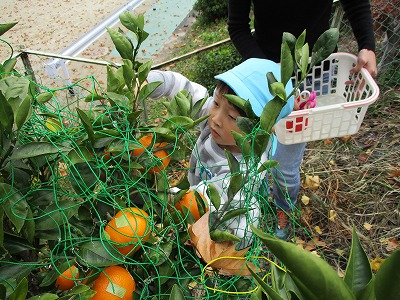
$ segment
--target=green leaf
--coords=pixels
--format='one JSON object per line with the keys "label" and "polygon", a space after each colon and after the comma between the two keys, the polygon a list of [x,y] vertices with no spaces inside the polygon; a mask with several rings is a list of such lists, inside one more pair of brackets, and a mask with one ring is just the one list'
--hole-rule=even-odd
{"label": "green leaf", "polygon": [[268,160],[262,163],[261,164],[258,170],[258,173],[260,173],[266,170],[269,170],[277,166],[279,166],[279,162],[272,160]]}
{"label": "green leaf", "polygon": [[0,128],[3,128],[6,132],[7,133],[11,133],[13,126],[14,120],[14,116],[13,111],[11,106],[3,95],[1,91],[0,94]]}
{"label": "green leaf", "polygon": [[240,238],[235,235],[225,231],[219,230],[215,230],[211,232],[210,231],[210,236],[213,241],[218,242],[225,242],[229,241],[236,242],[240,242],[241,240]]}
{"label": "green leaf", "polygon": [[263,281],[263,279],[248,266],[247,265],[248,270],[249,270],[253,277],[264,292],[269,296],[271,300],[285,300],[281,296],[270,287],[267,283]]}
{"label": "green leaf", "polygon": [[136,76],[136,75],[133,69],[133,66],[132,61],[131,61],[127,59],[123,59],[123,63],[122,67],[123,71],[123,75],[126,86],[127,84],[128,89],[133,90],[132,88],[135,86],[134,78],[135,80]]}
{"label": "green leaf", "polygon": [[281,81],[285,87],[287,83],[291,78],[293,74],[294,68],[293,58],[291,52],[291,50],[287,42],[283,41],[281,48]]}
{"label": "green leaf", "polygon": [[255,137],[253,139],[253,147],[254,155],[259,158],[261,158],[263,154],[266,150],[269,142],[270,137],[270,133],[268,133],[262,130],[258,130],[256,133]]}
{"label": "green leaf", "polygon": [[138,101],[141,103],[145,100],[153,93],[156,88],[162,84],[161,82],[152,82],[145,85],[140,89]]}
{"label": "green leaf", "polygon": [[106,28],[118,52],[123,59],[127,59],[131,61],[133,61],[133,47],[126,35],[118,31],[114,30],[108,27]]}
{"label": "green leaf", "polygon": [[326,262],[322,259],[307,251],[298,247],[294,244],[283,241],[263,232],[255,227],[250,225],[255,235],[257,235],[268,248],[295,276],[303,286],[298,286],[302,292],[313,295],[315,299],[355,299],[354,295],[341,278],[340,279],[335,270]]}
{"label": "green leaf", "polygon": [[86,242],[80,245],[78,252],[78,260],[83,264],[88,266],[101,267],[105,267],[120,264],[123,258],[121,254],[112,246],[104,242],[98,241],[89,241],[91,242]]}
{"label": "green leaf", "polygon": [[270,90],[272,94],[278,96],[281,100],[286,102],[286,93],[285,86],[280,82],[275,82],[270,85]]}
{"label": "green leaf", "polygon": [[233,218],[247,213],[248,211],[248,209],[246,208],[236,208],[238,209],[234,209],[230,210],[226,213],[224,215],[221,219],[219,223],[220,224],[222,224],[227,221]]}
{"label": "green leaf", "polygon": [[305,41],[306,31],[305,29],[297,39],[296,41],[294,53],[295,55],[295,61],[297,66],[301,69],[302,47],[303,48]]}
{"label": "green leaf", "polygon": [[[138,69],[138,75],[139,85],[141,85],[146,81],[149,71],[150,73],[151,67],[151,60],[149,60],[142,64]],[[158,84],[157,86],[161,84],[160,82],[155,82],[153,83]]]}
{"label": "green leaf", "polygon": [[309,62],[309,47],[307,43],[301,48],[301,50],[300,69],[302,73],[303,77],[307,74],[307,69]]}
{"label": "green leaf", "polygon": [[[117,93],[122,92],[122,88],[124,87],[125,83],[123,68],[118,68],[116,71],[108,65],[107,66],[107,96],[111,98],[111,99],[115,99],[109,95],[112,93]],[[122,94],[118,96],[122,97]]]}
{"label": "green leaf", "polygon": [[194,122],[191,118],[183,116],[176,116],[169,118],[162,126],[162,127],[167,128],[173,130],[177,128],[188,129],[190,129],[194,127],[195,126]]}
{"label": "green leaf", "polygon": [[24,277],[19,283],[15,290],[13,292],[9,297],[8,299],[11,300],[25,300],[28,290],[28,282],[26,278]]}
{"label": "green leaf", "polygon": [[53,95],[52,93],[48,92],[44,92],[42,93],[41,93],[36,96],[36,100],[39,104],[43,104],[47,102],[52,99]]}
{"label": "green leaf", "polygon": [[78,146],[78,147],[71,150],[67,155],[71,163],[74,165],[78,163],[83,163],[93,161],[93,155],[86,147],[82,146]]}
{"label": "green leaf", "polygon": [[280,295],[283,299],[288,300],[289,300],[288,296],[288,292],[285,285],[286,277],[287,273],[274,265],[275,264],[271,264],[271,277],[272,289]]}
{"label": "green leaf", "polygon": [[173,242],[169,241],[171,242],[168,242],[157,244],[157,247],[155,248],[150,247],[146,249],[147,256],[154,266],[158,266],[163,264],[164,262],[168,261],[174,246]]}
{"label": "green leaf", "polygon": [[318,38],[313,47],[311,60],[310,67],[312,67],[328,57],[335,49],[337,45],[339,37],[339,30],[336,28],[331,28],[326,31]]}
{"label": "green leaf", "polygon": [[29,90],[30,82],[27,78],[21,77],[9,76],[11,77],[7,77],[0,80],[0,90],[8,101],[11,99],[19,99],[21,100],[25,99],[28,94]]}
{"label": "green leaf", "polygon": [[369,260],[359,240],[356,232],[353,226],[352,238],[352,242],[350,250],[350,255],[345,274],[344,281],[356,295],[365,288],[372,278],[372,273],[370,265]]}
{"label": "green leaf", "polygon": [[25,222],[28,212],[29,207],[27,203],[25,198],[19,193],[19,191],[14,188],[10,185],[6,183],[0,183],[0,199],[2,199],[2,207],[5,213],[9,219],[16,228],[17,232],[20,232]]}
{"label": "green leaf", "polygon": [[[12,72],[17,62],[17,59],[15,58],[11,58],[4,62],[3,67],[3,68],[2,72],[6,73],[8,72]],[[0,66],[1,68],[1,64]]]}
{"label": "green leaf", "polygon": [[99,179],[101,171],[97,168],[94,162],[83,162],[72,165],[69,169],[71,178],[71,184],[78,195],[82,197],[87,196],[94,190]]}
{"label": "green leaf", "polygon": [[13,23],[0,24],[0,36],[2,35],[18,23],[19,22],[11,22]]}
{"label": "green leaf", "polygon": [[229,186],[227,191],[228,201],[231,201],[240,190],[242,188],[243,184],[243,175],[240,173],[235,173],[237,174],[233,174],[230,178],[230,181]]}
{"label": "green leaf", "polygon": [[171,291],[170,298],[168,299],[173,300],[185,300],[185,297],[183,292],[180,287],[176,284],[174,284]]}
{"label": "green leaf", "polygon": [[10,105],[13,109],[14,115],[14,121],[16,125],[17,129],[21,129],[21,128],[29,117],[30,117],[31,113],[31,96],[27,96],[23,99],[15,98],[9,100]]}
{"label": "green leaf", "polygon": [[80,118],[88,136],[91,143],[94,143],[94,133],[92,125],[88,117],[83,110],[82,110],[77,107],[76,109],[79,117]]}
{"label": "green leaf", "polygon": [[221,203],[221,199],[220,195],[218,191],[213,184],[209,184],[207,187],[207,194],[212,204],[215,208],[217,210],[219,210]]}
{"label": "green leaf", "polygon": [[252,148],[250,142],[247,137],[235,131],[231,131],[231,133],[233,136],[237,146],[240,148],[242,154],[245,159],[248,159],[251,155]]}
{"label": "green leaf", "polygon": [[248,118],[247,117],[243,117],[239,116],[238,118],[237,116],[237,120],[236,122],[239,129],[241,131],[245,134],[247,135],[251,133],[253,133],[252,132],[254,128],[255,127],[253,122]]}
{"label": "green leaf", "polygon": [[371,280],[363,290],[357,295],[357,299],[360,300],[375,300],[377,299],[375,295],[375,276],[373,276]]}
{"label": "green leaf", "polygon": [[202,108],[206,102],[208,98],[209,97],[205,97],[200,101],[198,101],[194,103],[192,109],[190,117],[194,119],[195,119],[200,112]]}
{"label": "green leaf", "polygon": [[276,118],[277,119],[284,104],[281,99],[277,96],[273,99],[274,100],[269,101],[264,108],[260,118],[260,127],[268,133],[272,132],[272,128],[276,122]]}
{"label": "green leaf", "polygon": [[41,212],[40,218],[36,219],[36,231],[45,231],[53,229],[61,230],[60,227],[67,223],[71,217],[77,214],[79,207],[79,201],[76,200],[72,201],[68,199],[66,200],[58,201],[49,205],[45,210]]}
{"label": "green leaf", "polygon": [[37,267],[35,264],[29,263],[20,262],[17,264],[5,263],[0,266],[0,277],[2,281],[9,281],[12,279],[16,279],[17,282],[21,281],[23,278],[29,275],[31,271]]}
{"label": "green leaf", "polygon": [[45,293],[43,293],[43,294],[31,297],[26,300],[52,300],[59,299],[59,296],[55,294]]}
{"label": "green leaf", "polygon": [[188,189],[190,186],[190,182],[189,184],[188,178],[187,176],[183,176],[182,179],[174,186],[176,187],[183,190],[184,189]]}
{"label": "green leaf", "polygon": [[227,158],[228,163],[231,174],[234,174],[240,172],[240,164],[237,160],[235,156],[230,152],[225,149],[224,151]]}
{"label": "green leaf", "polygon": [[185,116],[190,117],[191,101],[188,96],[187,98],[187,92],[185,91],[179,91],[170,102],[170,104],[168,110],[170,114],[170,115],[174,116],[178,115],[179,116]]}
{"label": "green leaf", "polygon": [[45,155],[57,154],[59,152],[67,150],[66,148],[58,147],[51,143],[47,142],[31,142],[28,144],[22,145],[17,148],[14,149],[13,154],[12,154],[10,159],[12,160],[16,160],[30,158]]}
{"label": "green leaf", "polygon": [[252,109],[250,102],[248,99],[244,99],[236,95],[224,94],[224,96],[229,102],[238,107],[245,112],[246,116],[251,119],[256,119],[257,117]]}
{"label": "green leaf", "polygon": [[284,32],[282,36],[282,41],[286,43],[291,51],[292,56],[294,55],[294,51],[296,43],[296,37],[292,34],[288,32]]}
{"label": "green leaf", "polygon": [[375,294],[377,300],[396,299],[400,299],[400,287],[399,283],[400,277],[400,247],[388,257],[382,264],[376,275],[375,284]]}

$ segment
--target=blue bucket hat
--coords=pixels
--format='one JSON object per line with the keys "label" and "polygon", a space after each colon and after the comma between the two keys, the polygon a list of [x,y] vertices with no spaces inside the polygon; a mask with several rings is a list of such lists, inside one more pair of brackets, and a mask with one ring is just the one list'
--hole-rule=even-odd
{"label": "blue bucket hat", "polygon": [[[250,58],[237,66],[219,75],[215,76],[215,79],[220,80],[224,82],[233,89],[237,96],[249,101],[255,114],[260,117],[265,105],[274,98],[269,91],[267,78],[266,76],[267,72],[272,72],[278,81],[280,80],[280,76],[281,70],[280,65],[272,61],[266,59]],[[293,95],[282,109],[282,110],[278,117],[277,121],[287,116],[292,112],[294,104]],[[287,93],[290,94],[293,89],[292,83],[290,79],[285,88]]]}

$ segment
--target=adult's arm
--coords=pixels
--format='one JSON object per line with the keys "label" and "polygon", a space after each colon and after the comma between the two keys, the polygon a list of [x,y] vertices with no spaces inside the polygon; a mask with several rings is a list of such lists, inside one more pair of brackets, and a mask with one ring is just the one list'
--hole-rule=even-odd
{"label": "adult's arm", "polygon": [[351,72],[358,72],[361,68],[365,67],[374,78],[377,74],[375,50],[375,40],[371,13],[371,9],[369,0],[341,0],[341,3],[352,28],[355,37],[358,45],[359,54],[358,55],[358,62],[355,68],[352,69]]}
{"label": "adult's arm", "polygon": [[264,54],[253,36],[251,31],[250,24],[250,20],[251,0],[229,0],[228,5],[228,31],[232,42],[242,57],[245,59],[252,57],[257,58],[266,58]]}

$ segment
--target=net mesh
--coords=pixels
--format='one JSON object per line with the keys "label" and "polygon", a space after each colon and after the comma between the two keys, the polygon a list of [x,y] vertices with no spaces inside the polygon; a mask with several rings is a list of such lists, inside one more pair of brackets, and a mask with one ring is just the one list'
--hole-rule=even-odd
{"label": "net mesh", "polygon": [[[111,105],[94,100],[95,94],[91,91],[101,91],[101,87],[94,77],[87,77],[70,86],[55,90],[45,89],[53,94],[52,99],[44,104],[34,103],[31,116],[20,131],[18,137],[18,147],[40,141],[54,146],[57,150],[33,160],[31,176],[25,180],[30,184],[23,186],[19,166],[11,160],[9,166],[11,178],[19,178],[12,185],[14,189],[2,200],[2,204],[10,202],[13,217],[24,224],[23,230],[35,232],[25,235],[34,237],[36,263],[28,263],[32,275],[44,271],[46,281],[41,282],[42,286],[52,287],[55,279],[69,266],[77,265],[81,273],[74,280],[76,284],[90,282],[109,265],[124,265],[134,278],[140,299],[151,299],[155,296],[167,297],[171,292],[172,284],[178,284],[185,292],[187,298],[219,299],[228,295],[249,296],[256,286],[251,277],[220,275],[200,258],[192,245],[188,244],[188,226],[189,210],[179,212],[170,201],[169,186],[183,176],[187,167],[185,157],[194,146],[196,133],[176,125],[173,139],[169,139],[166,146],[152,141],[145,150],[139,141],[139,137],[151,134],[157,140],[158,133],[148,125],[168,118],[158,116],[152,119],[141,120],[133,126],[123,116],[130,111],[122,105]],[[259,225],[272,234],[275,220],[274,210],[268,197],[268,186],[264,178],[257,178],[257,170],[250,170],[245,187],[241,192],[243,201],[237,205],[247,208],[254,206],[254,198],[261,209]],[[265,258],[266,252],[258,238],[252,236],[250,249],[243,259],[254,264],[264,275],[268,273],[269,263]],[[97,135],[94,143],[89,142],[90,137],[76,107],[84,112]],[[124,214],[117,219],[115,227],[111,226],[111,221],[117,213],[129,207],[140,209],[146,213],[137,212]],[[6,264],[26,267],[28,264],[10,260]],[[256,220],[247,213],[247,222],[257,224]],[[126,255],[119,254],[122,247],[128,248]],[[26,206],[30,207],[28,214],[20,212]],[[75,95],[65,97],[72,87]],[[36,154],[46,149],[31,149]],[[165,149],[166,155],[156,155]],[[162,165],[172,157],[172,163]],[[139,149],[143,151],[138,155],[133,154]],[[182,145],[186,146],[185,151],[179,150]],[[119,240],[119,244],[113,243],[113,238]],[[86,88],[88,80],[91,88]]]}

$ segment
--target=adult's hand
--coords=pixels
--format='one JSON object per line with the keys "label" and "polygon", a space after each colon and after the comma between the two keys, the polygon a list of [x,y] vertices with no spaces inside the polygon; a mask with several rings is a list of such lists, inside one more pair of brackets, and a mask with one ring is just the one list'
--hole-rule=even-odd
{"label": "adult's hand", "polygon": [[363,68],[367,69],[367,70],[374,79],[377,75],[378,71],[377,70],[376,57],[374,51],[365,49],[363,49],[359,52],[358,57],[357,64],[354,68],[350,70],[350,73],[356,73],[360,71],[362,67]]}

